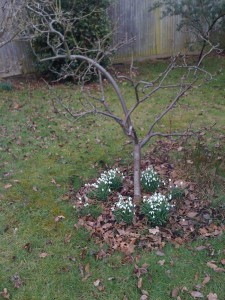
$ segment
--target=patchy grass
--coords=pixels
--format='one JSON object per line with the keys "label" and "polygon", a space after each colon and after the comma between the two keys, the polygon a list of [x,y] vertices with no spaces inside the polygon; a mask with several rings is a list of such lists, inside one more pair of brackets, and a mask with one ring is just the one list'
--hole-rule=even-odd
{"label": "patchy grass", "polygon": [[[11,299],[27,300],[34,299],[126,299],[140,299],[142,289],[147,291],[153,300],[169,299],[173,289],[179,287],[178,293],[182,299],[193,299],[189,292],[196,291],[196,285],[201,284],[206,273],[210,275],[210,280],[201,290],[205,297],[211,292],[216,293],[219,299],[223,299],[225,293],[224,280],[224,273],[216,272],[207,266],[207,262],[214,260],[218,266],[223,267],[221,261],[225,258],[224,235],[214,239],[205,239],[177,248],[169,244],[163,249],[165,256],[159,257],[155,252],[149,253],[140,250],[131,257],[126,258],[117,252],[100,260],[95,259],[101,245],[96,245],[87,231],[81,228],[73,228],[78,216],[73,208],[68,192],[72,186],[77,190],[86,182],[95,177],[104,169],[112,166],[119,158],[121,165],[126,166],[132,163],[131,145],[124,139],[120,128],[109,120],[104,118],[89,117],[72,124],[54,112],[51,101],[52,93],[42,84],[17,83],[16,90],[0,91],[0,207],[0,292],[7,289]],[[174,161],[187,172],[187,177],[207,188],[202,195],[211,199],[214,206],[224,209],[224,182],[225,172],[222,145],[216,145],[218,141],[222,144],[222,139],[214,139],[215,133],[219,136],[224,135],[224,78],[224,57],[213,58],[207,62],[209,68],[219,73],[215,79],[203,87],[193,90],[160,125],[161,129],[185,128],[189,122],[193,120],[193,127],[202,127],[216,123],[214,134],[206,133],[207,143],[199,151],[195,143],[185,144],[180,152],[173,154]],[[141,134],[159,109],[165,106],[165,92],[151,100],[145,107],[141,107],[134,118]],[[139,64],[139,77],[152,78],[166,67],[165,61],[154,64]],[[137,289],[138,279],[134,271],[135,265],[141,266],[146,263],[147,272],[142,276],[143,280],[141,289]],[[80,97],[74,87],[60,85],[55,88],[61,93]],[[123,92],[128,100],[132,100],[129,84],[121,83]],[[114,105],[114,110],[118,109],[117,100],[109,87],[110,100]],[[55,221],[56,216],[65,216],[59,222]],[[205,246],[203,250],[197,251],[196,246]],[[205,154],[206,149],[213,157]],[[40,257],[44,252],[48,256]],[[95,283],[99,278],[100,284]]]}

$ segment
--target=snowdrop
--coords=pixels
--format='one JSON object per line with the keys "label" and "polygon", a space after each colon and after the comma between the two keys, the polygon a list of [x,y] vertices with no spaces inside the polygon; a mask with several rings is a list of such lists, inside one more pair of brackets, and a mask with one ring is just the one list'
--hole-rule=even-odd
{"label": "snowdrop", "polygon": [[165,182],[162,180],[160,178],[156,171],[151,167],[148,167],[146,170],[141,173],[141,184],[143,188],[145,191],[154,193],[160,185],[162,182],[165,186]]}
{"label": "snowdrop", "polygon": [[123,221],[128,224],[131,224],[135,213],[135,205],[134,205],[131,197],[125,197],[119,194],[118,196],[118,200],[115,204],[115,206],[111,208],[117,222],[119,222]]}
{"label": "snowdrop", "polygon": [[168,198],[164,195],[160,193],[156,193],[149,197],[145,196],[143,197],[143,201],[141,207],[141,211],[147,218],[149,223],[155,226],[160,225],[162,225],[166,223],[168,219],[169,213],[171,206],[168,201]]}

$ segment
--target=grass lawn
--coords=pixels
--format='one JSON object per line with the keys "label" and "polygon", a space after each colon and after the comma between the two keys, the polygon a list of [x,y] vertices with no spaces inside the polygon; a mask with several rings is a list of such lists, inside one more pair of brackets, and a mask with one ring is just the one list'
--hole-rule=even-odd
{"label": "grass lawn", "polygon": [[[77,191],[86,182],[98,176],[100,172],[114,165],[117,160],[124,168],[132,163],[132,147],[124,137],[121,129],[110,120],[103,117],[90,116],[75,122],[71,122],[55,113],[52,104],[53,91],[40,82],[16,82],[16,90],[8,91],[0,91],[0,299],[30,300],[77,299],[81,300],[104,299],[135,300],[146,294],[152,300],[183,299],[194,299],[202,293],[204,299],[225,299],[225,273],[223,268],[225,263],[225,233],[215,238],[198,238],[187,244],[177,247],[168,243],[164,248],[162,258],[157,251],[148,252],[140,249],[127,258],[122,253],[116,252],[101,259],[95,259],[100,247],[84,228],[74,226],[78,220],[77,212],[73,207],[73,199],[68,196],[72,190]],[[206,67],[217,75],[212,81],[188,93],[176,108],[159,124],[159,129],[171,130],[185,127],[191,122],[193,127],[202,128],[216,124],[212,132],[208,132],[205,137],[209,156],[204,160],[194,139],[188,141],[181,152],[171,153],[171,161],[186,173],[187,178],[195,181],[202,189],[202,199],[209,199],[214,207],[224,211],[225,207],[225,193],[224,189],[225,171],[224,159],[225,111],[225,57],[211,57],[207,62]],[[157,112],[164,107],[169,96],[168,91],[164,91],[154,97],[145,106],[140,108],[134,117],[140,134],[145,131],[150,120],[153,120]],[[154,63],[139,63],[137,77],[149,80],[165,69],[167,61]],[[72,95],[75,106],[80,95],[73,85],[58,85],[54,88],[62,95]],[[132,99],[132,93],[128,83],[121,82],[121,88],[130,106]],[[117,100],[109,87],[107,92],[114,110],[118,110]],[[145,148],[144,153],[148,152],[154,145],[150,144]],[[210,293],[218,295],[213,298],[207,297]],[[171,79],[175,79],[180,75],[176,72]],[[56,223],[57,216],[65,217]],[[142,267],[139,279],[137,269]],[[224,219],[218,219],[218,223],[224,223]],[[107,245],[103,245],[103,249],[107,252]],[[213,269],[212,264],[216,265],[219,269]],[[186,165],[187,158],[192,162]]]}

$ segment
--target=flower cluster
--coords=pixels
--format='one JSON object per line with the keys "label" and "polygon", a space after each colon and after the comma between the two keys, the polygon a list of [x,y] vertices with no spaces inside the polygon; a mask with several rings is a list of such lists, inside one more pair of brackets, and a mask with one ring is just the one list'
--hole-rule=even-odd
{"label": "flower cluster", "polygon": [[146,170],[141,173],[141,184],[143,188],[146,192],[149,192],[154,193],[163,181],[161,179],[158,174],[154,170],[152,167],[148,167]]}
{"label": "flower cluster", "polygon": [[166,196],[161,194],[162,193],[156,193],[150,197],[145,196],[143,197],[143,201],[141,207],[141,211],[147,218],[149,223],[154,226],[161,225],[165,224],[168,219],[169,211],[171,205],[170,205]]}
{"label": "flower cluster", "polygon": [[86,186],[94,187],[95,188],[94,195],[97,199],[102,200],[107,200],[108,197],[112,190],[118,190],[122,187],[122,183],[124,178],[123,174],[116,168],[115,169],[111,169],[108,171],[104,171],[97,180],[96,183],[91,184]]}
{"label": "flower cluster", "polygon": [[123,197],[123,196],[119,194],[118,198],[119,198],[118,202],[116,202],[115,206],[111,208],[116,220],[116,222],[120,222],[123,221],[128,224],[130,224],[132,223],[135,212],[134,209],[135,209],[135,205],[134,205],[131,197]]}
{"label": "flower cluster", "polygon": [[170,192],[168,197],[170,200],[182,198],[184,195],[183,182],[179,182],[181,183],[178,185],[174,185],[171,183],[171,179],[169,179],[169,184]]}

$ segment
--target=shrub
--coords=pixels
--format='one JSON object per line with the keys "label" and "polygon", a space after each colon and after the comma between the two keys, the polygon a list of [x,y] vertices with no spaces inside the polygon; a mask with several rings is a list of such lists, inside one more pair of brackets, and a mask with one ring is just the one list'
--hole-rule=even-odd
{"label": "shrub", "polygon": [[[97,53],[96,50],[99,49],[98,41],[104,39],[104,44],[106,48],[112,40],[108,37],[111,30],[109,18],[107,12],[110,2],[109,0],[78,0],[74,1],[70,0],[63,0],[57,4],[55,3],[51,5],[51,2],[42,3],[42,10],[53,19],[58,20],[54,24],[54,28],[64,36],[71,55],[85,54],[91,58],[95,58]],[[52,32],[48,32],[49,27],[45,25],[46,27],[46,31],[39,32],[31,30],[30,34],[32,38],[32,46],[39,59],[56,56],[54,54],[64,54],[68,52],[64,44],[57,34]],[[79,61],[75,61],[71,62],[66,59],[59,58],[57,59],[42,63],[38,63],[38,67],[41,73],[46,73],[50,74],[55,78],[61,77],[73,73],[73,71],[80,67],[80,71],[84,70]],[[39,15],[30,10],[28,11],[31,21],[33,22],[46,24],[46,20],[41,14]],[[106,60],[103,59],[102,64],[106,64]]]}

